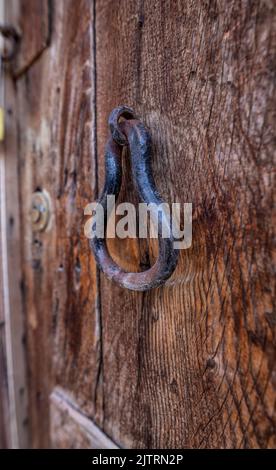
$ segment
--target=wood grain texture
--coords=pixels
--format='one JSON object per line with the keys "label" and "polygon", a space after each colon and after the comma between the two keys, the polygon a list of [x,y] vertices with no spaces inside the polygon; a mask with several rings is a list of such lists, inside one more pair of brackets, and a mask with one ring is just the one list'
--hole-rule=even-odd
{"label": "wood grain texture", "polygon": [[95,425],[93,421],[88,419],[87,417],[78,406],[62,389],[55,388],[51,395],[51,439],[53,448],[76,449],[82,449],[86,448],[93,449],[118,449],[118,446],[113,442]]}
{"label": "wood grain texture", "polygon": [[[0,304],[1,344],[1,390],[0,395],[2,411],[2,416],[4,420],[2,430],[4,438],[3,446],[12,448],[27,447],[29,443],[27,403],[26,357],[24,320],[22,302],[22,272],[20,239],[21,235],[20,224],[19,182],[17,160],[17,124],[14,118],[16,111],[16,101],[13,81],[5,69],[2,73],[2,78],[5,82],[5,95],[4,99],[5,113],[5,138],[1,144],[0,157],[0,238],[1,248],[0,259],[1,281],[2,287]],[[5,21],[9,19],[10,9],[4,15]]]}
{"label": "wood grain texture", "polygon": [[[0,216],[0,258],[1,262],[0,271],[0,449],[7,448],[10,446],[10,431],[8,411],[9,398],[8,397],[8,389],[7,366],[6,348],[5,327],[4,295],[3,265],[2,267],[2,239],[3,235],[2,231],[3,229]],[[0,191],[1,189],[1,173],[2,167],[0,170]],[[1,158],[3,158],[3,153],[2,152]],[[1,206],[0,208],[0,215],[1,213]]]}
{"label": "wood grain texture", "polygon": [[[210,1],[174,0],[110,0],[92,1],[57,0],[50,2],[51,42],[14,83],[16,111],[11,118],[16,123],[19,137],[14,148],[13,158],[17,158],[21,207],[22,290],[27,331],[30,427],[33,447],[48,447],[51,440],[58,447],[93,446],[87,437],[83,420],[77,424],[68,415],[68,403],[73,404],[86,422],[92,420],[120,446],[141,448],[230,447],[255,448],[275,447],[275,324],[273,242],[273,151],[275,144],[275,10],[270,0]],[[83,207],[96,198],[104,177],[104,147],[107,136],[107,118],[111,110],[120,104],[132,105],[150,129],[153,140],[153,171],[157,186],[166,201],[193,202],[193,247],[183,252],[175,275],[164,287],[145,293],[127,291],[99,276],[83,230]],[[109,245],[115,259],[128,269],[146,269],[155,254],[154,246],[130,240],[116,241]],[[32,191],[46,189],[52,201],[52,215],[47,231],[33,234],[29,215]],[[120,200],[138,202],[131,180],[128,158],[124,162],[125,179]],[[64,394],[58,407],[56,401],[50,423],[50,394],[60,386]],[[73,432],[77,433],[75,442],[70,438]],[[64,423],[64,434],[59,428]]]}
{"label": "wood grain texture", "polygon": [[[83,210],[86,204],[96,197],[95,157],[93,132],[94,126],[93,47],[93,4],[87,0],[77,2],[73,1],[52,2],[52,27],[51,44],[23,75],[16,80],[19,137],[18,148],[21,206],[23,265],[24,269],[24,304],[27,327],[30,409],[30,423],[33,447],[48,447],[50,442],[49,399],[53,386],[60,385],[76,400],[83,413],[97,417],[98,409],[101,414],[101,387],[97,368],[100,360],[100,329],[97,304],[97,280],[95,264],[83,231],[84,221]],[[51,200],[51,220],[45,232],[34,233],[31,226],[30,213],[32,192],[41,189],[47,191]]]}
{"label": "wood grain texture", "polygon": [[[154,448],[165,447],[256,448],[275,447],[275,324],[273,244],[273,193],[274,183],[273,150],[275,143],[275,9],[271,1],[124,1],[110,1],[96,2],[97,126],[100,183],[104,178],[104,146],[107,136],[107,116],[114,107],[123,104],[133,107],[150,128],[154,144],[153,169],[157,185],[164,199],[193,203],[193,247],[181,253],[181,260],[174,278],[167,286],[147,293],[135,293],[124,290],[101,277],[103,344],[102,378],[103,382],[103,429],[123,446]],[[151,252],[141,252],[136,242],[111,244],[112,254],[125,268],[137,270],[151,257]],[[131,201],[133,196],[127,167],[124,201]]]}
{"label": "wood grain texture", "polygon": [[0,255],[0,267],[1,271],[0,288],[1,294],[0,311],[1,345],[1,379],[3,415],[6,416],[5,425],[9,446],[13,448],[28,446],[27,397],[25,336],[21,286],[22,281],[19,210],[18,183],[16,141],[16,126],[14,121],[11,117],[14,112],[14,93],[12,81],[6,80],[6,108],[8,112],[5,120],[6,128],[6,135],[0,162],[0,214],[1,218],[0,229],[0,240],[1,246]]}
{"label": "wood grain texture", "polygon": [[52,4],[51,0],[10,0],[7,2],[7,8],[10,9],[12,4],[13,14],[12,23],[20,37],[20,40],[16,48],[16,52],[12,69],[13,74],[16,78],[25,73],[40,56],[49,43],[50,42],[51,26],[51,18]]}

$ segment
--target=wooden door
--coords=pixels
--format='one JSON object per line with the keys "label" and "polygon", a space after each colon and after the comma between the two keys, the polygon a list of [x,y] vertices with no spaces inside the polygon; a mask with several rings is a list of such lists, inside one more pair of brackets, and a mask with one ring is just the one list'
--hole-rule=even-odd
{"label": "wooden door", "polygon": [[[228,1],[150,0],[51,0],[6,1],[8,21],[19,28],[22,34],[21,43],[9,72],[13,75],[7,98],[14,100],[15,106],[9,121],[17,131],[7,133],[5,158],[9,158],[9,143],[15,142],[19,185],[21,290],[25,325],[29,412],[28,430],[31,446],[38,447],[215,448],[258,448],[275,447],[275,323],[273,249],[273,154],[275,143],[275,9],[272,2],[259,0]],[[108,133],[107,118],[112,109],[121,104],[132,106],[150,130],[153,142],[152,166],[157,186],[165,201],[193,202],[193,239],[191,248],[181,251],[176,272],[165,286],[144,293],[126,290],[109,281],[98,270],[83,231],[85,204],[96,200],[104,181],[104,148]],[[110,243],[111,254],[127,270],[145,270],[154,257],[154,250],[128,238]],[[34,191],[46,191],[50,201],[50,220],[45,232],[34,231],[29,217]],[[125,162],[121,201],[138,201],[130,177],[130,164]]]}

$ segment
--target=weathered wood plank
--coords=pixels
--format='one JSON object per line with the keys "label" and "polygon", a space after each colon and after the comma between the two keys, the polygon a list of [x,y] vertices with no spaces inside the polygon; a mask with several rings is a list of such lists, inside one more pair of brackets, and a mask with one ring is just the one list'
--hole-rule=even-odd
{"label": "weathered wood plank", "polygon": [[[94,3],[87,0],[61,2],[56,0],[52,5],[52,42],[16,82],[16,112],[10,116],[10,123],[17,123],[19,138],[12,154],[18,161],[21,203],[21,238],[24,278],[21,284],[24,297],[29,365],[30,423],[33,447],[49,447],[51,431],[56,446],[74,446],[69,434],[73,427],[70,411],[64,434],[57,434],[57,425],[69,403],[61,401],[55,411],[50,432],[49,397],[54,387],[61,386],[84,420],[91,418],[116,442],[125,447],[275,447],[275,310],[273,290],[272,242],[274,110],[275,94],[273,59],[275,51],[275,11],[269,2],[244,0],[240,2],[145,1],[109,0]],[[165,199],[194,203],[193,247],[182,253],[177,272],[167,286],[148,293],[132,293],[117,287],[101,276],[101,297],[95,264],[83,232],[83,207],[97,196],[96,165],[99,160],[99,180],[103,182],[103,152],[107,134],[107,117],[112,108],[122,103],[133,106],[151,129],[154,144],[153,169],[157,185]],[[154,250],[130,240],[111,244],[112,254],[128,269],[146,268]],[[52,216],[47,232],[32,233],[29,214],[32,191],[46,189],[52,199]],[[123,201],[138,201],[127,177],[121,195]],[[77,445],[93,446],[79,427]],[[126,161],[125,172],[131,171]]]}
{"label": "weathered wood plank", "polygon": [[[51,44],[31,67],[16,81],[18,114],[20,187],[22,227],[22,242],[24,277],[24,301],[27,329],[29,367],[30,421],[33,447],[48,447],[50,438],[49,417],[49,397],[54,385],[59,385],[69,391],[85,414],[100,419],[102,413],[101,392],[98,369],[101,360],[100,331],[98,311],[96,266],[83,231],[84,221],[83,210],[86,204],[96,197],[94,125],[93,49],[93,4],[87,0],[82,0],[77,4],[73,1],[52,2]],[[30,219],[30,212],[32,192],[40,189],[46,190],[51,200],[52,211],[50,223],[45,232],[33,233]]]}
{"label": "weathered wood plank", "polygon": [[[272,253],[273,245],[273,146],[275,142],[274,114],[275,104],[275,76],[273,62],[275,55],[275,9],[272,2],[254,1],[201,2],[187,1],[105,1],[96,3],[97,59],[97,126],[100,182],[104,179],[104,146],[107,135],[107,118],[110,111],[121,103],[134,108],[151,130],[154,144],[153,169],[158,188],[165,199],[193,203],[193,246],[183,253],[174,280],[166,287],[148,293],[134,293],[121,289],[101,276],[103,338],[103,364],[104,430],[124,446],[153,448],[160,447],[275,447],[275,315]],[[136,269],[152,254],[140,253],[137,244],[131,240],[111,244],[112,254],[128,269]],[[132,201],[131,189],[127,182],[123,196],[124,201]]]}
{"label": "weathered wood plank", "polygon": [[[14,84],[10,77],[7,73],[3,72],[1,80],[4,80],[5,86],[5,100],[3,104],[5,108],[5,140],[1,143],[0,158],[0,242],[1,246],[0,267],[1,273],[0,278],[1,290],[0,311],[1,345],[1,378],[0,393],[3,422],[2,430],[4,438],[3,446],[12,448],[27,447],[29,443],[27,412],[26,354],[24,341],[25,337],[21,287],[22,279],[20,238],[21,232],[19,202],[19,183],[17,162],[17,127],[14,118],[16,106]],[[2,23],[9,19],[9,13],[2,10],[1,21]]]}
{"label": "weathered wood plank", "polygon": [[[7,366],[6,346],[5,329],[4,293],[3,264],[3,258],[2,249],[3,242],[2,221],[0,216],[0,263],[1,261],[0,270],[0,449],[6,448],[10,447],[10,428],[8,411],[9,407],[8,389]],[[0,150],[0,194],[2,193],[1,186],[3,166],[2,165],[3,154]],[[2,214],[3,207],[0,207],[0,214]],[[3,203],[0,197],[0,204]]]}
{"label": "weathered wood plank", "polygon": [[86,417],[83,412],[68,394],[64,393],[63,389],[54,389],[51,395],[51,436],[52,446],[55,448],[63,448],[68,449],[73,448],[84,449],[82,448],[97,449],[116,449],[119,447],[107,437],[94,423],[94,422]]}
{"label": "weathered wood plank", "polygon": [[[3,224],[2,220],[3,206],[2,196],[0,196],[0,448],[2,449],[10,446],[10,429],[7,410],[8,410],[8,397],[7,374],[6,342],[5,339],[5,322],[4,299],[4,290],[3,267],[3,247],[2,249],[3,241]],[[4,176],[3,172],[4,168],[4,156],[3,145],[0,143],[0,195],[3,194],[2,181],[4,181]],[[0,1],[0,21],[4,21],[4,5],[3,1]],[[0,38],[0,48],[2,48],[4,43],[2,38]]]}
{"label": "weathered wood plank", "polygon": [[50,42],[51,28],[51,17],[52,7],[51,0],[9,0],[7,3],[8,10],[12,8],[13,17],[12,18],[12,24],[20,37],[20,39],[16,48],[16,54],[14,58],[13,69],[13,75],[18,78],[20,75],[24,74],[41,55]]}

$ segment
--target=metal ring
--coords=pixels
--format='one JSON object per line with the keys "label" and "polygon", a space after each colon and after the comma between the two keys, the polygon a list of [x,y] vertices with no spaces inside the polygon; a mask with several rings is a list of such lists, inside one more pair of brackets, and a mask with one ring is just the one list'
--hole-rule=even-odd
{"label": "metal ring", "polygon": [[[142,123],[135,116],[134,112],[126,106],[120,106],[112,111],[109,118],[109,124],[111,135],[107,143],[105,154],[105,167],[106,173],[104,189],[98,201],[104,208],[105,222],[105,230],[107,223],[107,195],[114,195],[116,200],[120,191],[122,174],[121,159],[123,146],[128,145],[131,158],[132,172],[135,184],[141,200],[147,204],[154,203],[158,206],[164,202],[158,193],[153,177],[150,163],[151,155],[151,139],[148,131]],[[112,259],[107,247],[105,238],[95,236],[89,241],[98,265],[103,272],[111,279],[127,289],[138,291],[145,291],[161,285],[169,278],[177,265],[178,257],[178,250],[173,247],[174,238],[171,227],[171,223],[166,212],[161,210],[161,215],[166,219],[166,223],[170,228],[170,237],[162,238],[160,224],[158,224],[158,233],[159,253],[155,264],[149,269],[143,272],[126,272]],[[123,117],[124,121],[118,122]]]}

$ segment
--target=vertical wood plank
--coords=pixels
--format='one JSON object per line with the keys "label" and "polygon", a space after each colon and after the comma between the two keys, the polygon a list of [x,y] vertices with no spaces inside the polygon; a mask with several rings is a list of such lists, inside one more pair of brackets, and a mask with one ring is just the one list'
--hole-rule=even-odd
{"label": "vertical wood plank", "polygon": [[[121,103],[132,106],[150,128],[153,140],[153,169],[158,188],[167,201],[193,202],[193,244],[191,249],[183,252],[175,277],[167,286],[147,293],[135,293],[123,290],[101,276],[103,331],[103,377],[104,429],[123,446],[152,448],[217,447],[275,447],[275,317],[272,252],[273,246],[273,160],[275,89],[273,58],[275,51],[275,9],[270,2],[244,0],[240,2],[149,1],[106,1],[96,3],[97,52],[97,126],[100,181],[104,179],[104,146],[107,136],[107,118],[110,111]],[[131,241],[111,245],[112,254],[126,268],[136,270],[152,253],[140,253],[136,243]],[[131,187],[125,182],[124,201],[132,201]],[[131,178],[126,167],[126,181]]]}
{"label": "vertical wood plank", "polygon": [[[50,434],[49,409],[49,398],[54,386],[58,385],[76,401],[86,416],[92,416],[100,422],[102,413],[100,371],[101,353],[96,266],[83,231],[85,219],[83,214],[84,206],[96,198],[96,181],[94,127],[94,69],[93,2],[82,0],[77,4],[73,1],[51,2],[51,40],[49,45],[25,73],[16,79],[18,115],[17,121],[19,136],[19,161],[24,281],[24,303],[27,329],[31,434],[33,447],[46,447],[58,445]],[[30,218],[31,196],[35,190],[46,190],[51,200],[51,219],[45,232],[33,233]]]}
{"label": "vertical wood plank", "polygon": [[[2,220],[3,208],[3,204],[2,197],[0,197],[0,449],[7,448],[10,446],[10,429],[8,417],[8,406],[9,402],[8,397],[7,374],[6,340],[5,339],[5,322],[4,299],[3,259],[2,248],[4,235],[6,240],[6,236],[3,232],[3,224]],[[3,144],[0,144],[0,194],[3,194],[3,190],[1,182],[4,178],[4,174],[2,177],[4,162]],[[0,3],[0,21],[4,22],[4,3],[3,0]],[[4,43],[2,38],[0,38],[0,48],[2,49]],[[3,85],[3,81],[0,85]]]}
{"label": "vertical wood plank", "polygon": [[[17,127],[14,118],[16,106],[14,84],[9,75],[4,73],[3,77],[5,117],[5,138],[1,145],[0,170],[0,180],[1,246],[1,261],[2,297],[1,302],[2,306],[1,323],[1,390],[1,394],[6,438],[5,445],[12,448],[26,448],[29,443],[27,412],[27,396],[25,336],[22,303],[22,279],[20,237],[21,233],[18,183],[17,150]],[[9,10],[5,12],[2,2],[2,22],[9,21]]]}
{"label": "vertical wood plank", "polygon": [[[0,277],[0,449],[6,448],[10,448],[10,426],[8,409],[9,409],[8,385],[7,368],[6,342],[5,333],[5,321],[4,298],[4,290],[3,267],[3,257],[2,253],[3,237],[4,235],[2,229],[2,217],[0,217],[0,258],[1,262]],[[2,164],[0,167],[0,182],[2,179]],[[3,202],[1,197],[0,203],[2,206]],[[2,214],[2,207],[1,205],[0,212]],[[1,190],[1,182],[0,184],[0,192]],[[1,154],[1,161],[3,157]]]}

